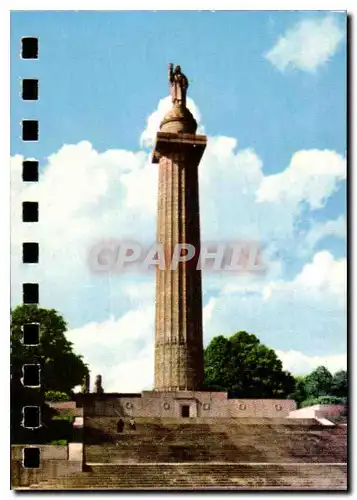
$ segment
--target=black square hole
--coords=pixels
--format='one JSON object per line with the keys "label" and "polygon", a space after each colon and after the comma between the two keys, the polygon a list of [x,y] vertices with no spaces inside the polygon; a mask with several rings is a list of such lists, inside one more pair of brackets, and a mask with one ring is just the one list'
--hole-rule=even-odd
{"label": "black square hole", "polygon": [[22,164],[22,180],[25,182],[37,182],[38,180],[38,174],[39,162],[35,160],[24,160]]}
{"label": "black square hole", "polygon": [[23,451],[23,466],[26,468],[39,468],[40,466],[40,449],[38,448],[32,447],[30,448],[24,448]]}
{"label": "black square hole", "polygon": [[38,202],[23,202],[22,207],[22,221],[25,222],[38,222],[39,216]]}
{"label": "black square hole", "polygon": [[40,330],[39,326],[41,326],[37,323],[29,323],[27,324],[22,325],[23,337],[23,344],[28,346],[33,345],[39,345]]}
{"label": "black square hole", "polygon": [[25,37],[23,38],[22,39],[22,48],[21,55],[23,59],[37,59],[38,57],[38,38],[34,37]]}
{"label": "black square hole", "polygon": [[23,367],[23,385],[27,387],[39,387],[40,385],[40,365],[38,364],[24,364]]}
{"label": "black square hole", "polygon": [[38,79],[22,79],[22,99],[25,100],[38,100]]}
{"label": "black square hole", "polygon": [[34,242],[25,242],[27,243],[23,243],[23,263],[38,263],[39,261],[39,244]]}
{"label": "black square hole", "polygon": [[26,304],[38,304],[39,302],[39,287],[38,283],[23,283],[23,303]]}
{"label": "black square hole", "polygon": [[38,141],[39,129],[39,125],[38,120],[23,120],[22,123],[22,140],[25,141]]}
{"label": "black square hole", "polygon": [[28,428],[38,428],[41,426],[40,413],[40,407],[38,406],[26,406],[24,407],[23,408],[23,427]]}

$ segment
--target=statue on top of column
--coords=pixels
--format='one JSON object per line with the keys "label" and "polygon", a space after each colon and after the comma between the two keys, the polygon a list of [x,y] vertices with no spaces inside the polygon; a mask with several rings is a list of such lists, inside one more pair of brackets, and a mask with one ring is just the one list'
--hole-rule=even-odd
{"label": "statue on top of column", "polygon": [[169,71],[168,76],[169,78],[170,92],[173,104],[179,106],[186,107],[186,99],[187,89],[189,85],[187,77],[182,73],[179,64],[173,70],[173,65],[171,62],[169,65]]}

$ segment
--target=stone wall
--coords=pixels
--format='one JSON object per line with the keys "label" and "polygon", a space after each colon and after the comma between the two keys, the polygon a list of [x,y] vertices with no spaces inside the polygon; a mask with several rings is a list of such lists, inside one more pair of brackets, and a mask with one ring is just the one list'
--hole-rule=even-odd
{"label": "stone wall", "polygon": [[[82,443],[77,443],[73,444],[71,443],[67,446],[41,445],[11,445],[11,484],[12,488],[27,487],[38,482],[43,479],[57,478],[63,476],[69,475],[74,472],[81,471],[83,463],[82,460]],[[40,464],[39,468],[25,468],[23,465],[23,448],[30,447],[40,448]]]}
{"label": "stone wall", "polygon": [[59,401],[55,402],[49,401],[47,403],[50,407],[58,410],[65,409],[76,409],[76,402],[74,401]]}
{"label": "stone wall", "polygon": [[334,417],[338,416],[345,410],[346,406],[347,405],[341,404],[319,404],[314,406],[316,409],[318,418],[319,417],[325,417],[323,418]]}
{"label": "stone wall", "polygon": [[40,448],[40,454],[41,460],[67,460],[68,456],[68,451],[67,446],[45,445],[11,445],[11,459],[16,460],[22,461],[23,457],[23,450],[26,446],[26,448]]}
{"label": "stone wall", "polygon": [[231,417],[254,417],[275,418],[288,417],[290,412],[296,409],[296,403],[291,400],[265,399],[256,399],[252,400],[244,399],[230,399],[228,402],[228,408]]}
{"label": "stone wall", "polygon": [[55,410],[56,410],[61,414],[71,415],[77,417],[83,416],[83,408],[77,406],[77,405],[76,401],[62,401],[60,402],[47,402],[48,406]]}
{"label": "stone wall", "polygon": [[106,394],[102,396],[90,395],[84,403],[84,416],[130,417],[165,418],[181,418],[185,410],[189,417],[206,418],[267,417],[265,418],[287,417],[291,411],[296,410],[296,403],[291,400],[277,400],[261,399],[257,400],[237,399],[228,399],[226,392],[176,391],[171,392],[143,391],[141,395],[126,397],[124,395]]}
{"label": "stone wall", "polygon": [[289,418],[326,418],[339,416],[345,409],[345,405],[319,404],[314,405],[293,411],[289,414]]}

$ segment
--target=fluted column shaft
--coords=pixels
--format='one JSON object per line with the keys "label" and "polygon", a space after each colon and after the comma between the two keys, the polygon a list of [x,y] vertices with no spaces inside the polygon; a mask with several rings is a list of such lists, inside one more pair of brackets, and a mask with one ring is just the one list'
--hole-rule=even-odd
{"label": "fluted column shaft", "polygon": [[[166,265],[164,270],[157,269],[156,282],[156,324],[155,347],[155,390],[165,391],[180,390],[198,390],[203,382],[204,371],[203,366],[202,302],[201,279],[201,271],[196,269],[200,248],[200,234],[198,180],[198,164],[201,156],[196,154],[194,136],[190,134],[191,140],[187,146],[182,145],[178,148],[175,139],[176,134],[165,134],[171,136],[172,148],[165,148],[164,154],[160,154],[159,163],[158,214],[157,241],[162,245],[165,251]],[[176,270],[171,270],[169,266],[175,246],[179,243],[189,243],[195,247],[195,258],[186,263],[179,263]]]}

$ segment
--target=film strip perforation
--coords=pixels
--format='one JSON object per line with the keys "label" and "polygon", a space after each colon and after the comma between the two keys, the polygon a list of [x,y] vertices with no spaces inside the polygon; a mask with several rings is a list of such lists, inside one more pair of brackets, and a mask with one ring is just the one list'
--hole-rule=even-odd
{"label": "film strip perforation", "polygon": [[[41,365],[34,351],[40,344],[40,323],[24,323],[21,328],[22,332],[22,342],[27,351],[27,362],[23,362],[21,382],[27,395],[23,402],[21,426],[31,433],[36,431],[42,426],[41,415],[41,395],[42,391],[41,378]],[[39,446],[31,444],[33,438],[28,439],[22,451],[22,467],[35,469],[41,467],[41,455]],[[39,142],[39,120],[35,117],[31,116],[21,120],[21,138],[23,142]],[[21,88],[20,96],[23,101],[39,101],[39,81],[37,77],[32,78],[20,78]],[[24,60],[37,60],[39,55],[39,45],[37,37],[21,37],[21,48],[20,57]],[[24,241],[22,245],[22,262],[26,265],[39,264],[39,243],[35,241]],[[37,159],[27,159],[22,161],[22,181],[27,183],[39,181],[39,163]],[[35,201],[22,201],[22,223],[37,223],[39,219],[39,204]],[[22,283],[23,304],[39,305],[39,283]]]}

